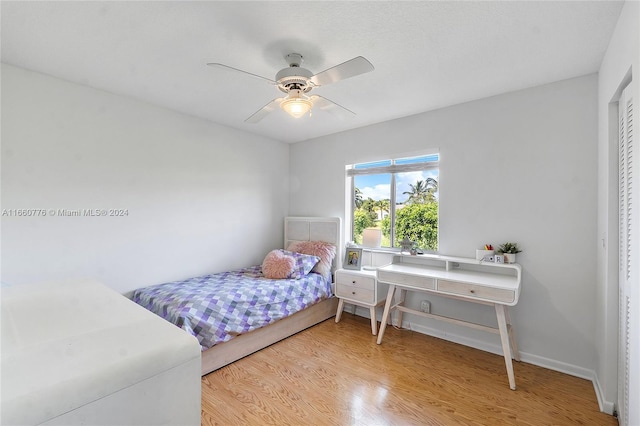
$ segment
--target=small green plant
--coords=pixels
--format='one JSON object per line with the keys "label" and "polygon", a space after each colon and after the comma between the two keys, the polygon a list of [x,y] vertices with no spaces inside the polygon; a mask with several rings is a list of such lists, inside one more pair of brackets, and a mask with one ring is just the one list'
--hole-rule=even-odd
{"label": "small green plant", "polygon": [[519,248],[517,243],[506,242],[506,243],[500,245],[498,251],[498,253],[502,253],[513,254],[520,253],[522,250]]}

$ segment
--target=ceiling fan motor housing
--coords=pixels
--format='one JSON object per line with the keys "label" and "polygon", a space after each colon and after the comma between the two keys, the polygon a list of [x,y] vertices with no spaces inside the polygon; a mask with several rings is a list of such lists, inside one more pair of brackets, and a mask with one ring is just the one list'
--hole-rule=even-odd
{"label": "ceiling fan motor housing", "polygon": [[313,76],[312,72],[304,68],[297,66],[291,66],[281,70],[276,75],[276,79],[279,89],[287,94],[291,90],[300,90],[305,93],[309,91],[313,88],[310,83],[309,79]]}

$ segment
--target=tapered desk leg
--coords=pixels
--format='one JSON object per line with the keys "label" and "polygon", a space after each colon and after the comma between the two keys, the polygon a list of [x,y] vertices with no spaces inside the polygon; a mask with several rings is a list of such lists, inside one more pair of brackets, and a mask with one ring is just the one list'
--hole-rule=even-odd
{"label": "tapered desk leg", "polygon": [[496,312],[498,325],[503,351],[507,371],[510,388],[514,391],[516,388],[514,373],[510,345],[509,333],[506,318],[506,306],[501,304],[495,304],[495,308]]}
{"label": "tapered desk leg", "polygon": [[[397,305],[402,306],[404,306],[407,290],[403,288],[400,288],[400,300]],[[397,326],[398,328],[402,328],[403,316],[403,311],[399,310],[397,310]]]}
{"label": "tapered desk leg", "polygon": [[335,322],[337,323],[340,321],[344,306],[344,300],[340,298],[339,301],[337,310],[336,315]]}
{"label": "tapered desk leg", "polygon": [[372,334],[375,335],[377,334],[377,329],[376,331],[377,325],[376,310],[375,306],[371,306],[373,307],[370,307],[370,312],[371,322]]}
{"label": "tapered desk leg", "polygon": [[508,329],[511,346],[513,358],[517,361],[521,361],[520,356],[516,341],[515,330],[512,324],[508,307],[505,305],[505,316],[506,322]]}
{"label": "tapered desk leg", "polygon": [[389,285],[389,289],[388,291],[382,318],[377,340],[377,345],[381,344],[384,333],[386,328],[391,306],[394,302],[394,294],[396,287],[395,285]]}

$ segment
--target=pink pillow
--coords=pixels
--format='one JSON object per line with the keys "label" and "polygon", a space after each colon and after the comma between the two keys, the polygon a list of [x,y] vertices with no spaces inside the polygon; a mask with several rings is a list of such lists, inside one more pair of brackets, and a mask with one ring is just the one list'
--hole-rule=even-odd
{"label": "pink pillow", "polygon": [[336,246],[330,243],[319,241],[300,241],[291,243],[287,249],[291,251],[319,257],[320,261],[315,265],[312,271],[322,275],[329,281],[331,278],[331,267],[333,259],[336,254]]}
{"label": "pink pillow", "polygon": [[265,277],[271,279],[284,279],[289,277],[294,272],[294,268],[296,264],[294,257],[285,254],[280,250],[273,250],[267,254],[262,264],[262,272]]}

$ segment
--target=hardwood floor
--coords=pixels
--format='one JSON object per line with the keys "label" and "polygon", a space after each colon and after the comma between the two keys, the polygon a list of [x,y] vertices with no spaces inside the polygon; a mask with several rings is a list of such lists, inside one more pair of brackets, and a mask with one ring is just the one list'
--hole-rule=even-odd
{"label": "hardwood floor", "polygon": [[514,362],[517,391],[509,389],[503,357],[406,330],[387,328],[383,345],[376,345],[368,319],[344,313],[341,322],[337,324],[331,319],[214,372],[202,378],[202,425],[537,425],[617,425],[617,419],[599,411],[592,382],[521,362]]}

